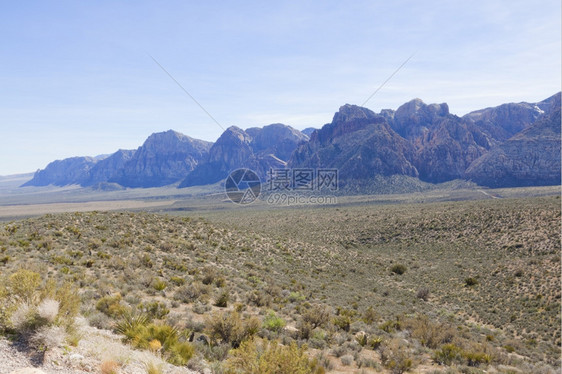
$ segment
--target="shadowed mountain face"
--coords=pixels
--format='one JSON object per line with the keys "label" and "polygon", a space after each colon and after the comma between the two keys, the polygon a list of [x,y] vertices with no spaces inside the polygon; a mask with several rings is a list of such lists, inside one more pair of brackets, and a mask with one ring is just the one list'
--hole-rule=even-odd
{"label": "shadowed mountain face", "polygon": [[293,154],[289,163],[289,167],[302,168],[339,168],[339,177],[344,180],[349,179],[368,179],[378,175],[388,176],[396,174],[415,176],[419,175],[412,162],[414,155],[414,147],[406,140],[397,134],[386,122],[384,117],[377,115],[368,109],[353,105],[346,104],[335,114],[332,122],[313,133],[309,142],[301,145]]}
{"label": "shadowed mountain face", "polygon": [[470,122],[449,113],[447,104],[434,104],[428,105],[419,99],[415,99],[398,108],[394,114],[387,112],[387,118],[394,130],[414,145],[416,151],[413,162],[419,173],[419,178],[424,181],[435,183],[443,182],[454,179],[461,178],[468,165],[487,151],[495,142],[495,138],[482,129]]}
{"label": "shadowed mountain face", "polygon": [[493,148],[487,153],[472,163],[466,172],[466,177],[480,185],[492,187],[526,186],[543,185],[558,185],[561,181],[561,150],[560,146],[561,134],[561,123],[560,100],[558,103],[550,108],[551,113],[506,141]]}
{"label": "shadowed mountain face", "polygon": [[131,160],[135,154],[135,150],[118,150],[118,151],[106,158],[98,162],[90,169],[88,177],[84,182],[80,183],[83,186],[89,186],[108,181],[115,177],[116,173],[123,169],[127,163],[127,162]]}
{"label": "shadowed mountain face", "polygon": [[250,128],[245,131],[235,126],[228,128],[211,148],[207,160],[203,162],[188,175],[179,186],[185,187],[210,184],[218,182],[226,178],[231,171],[240,168],[248,168],[255,171],[264,181],[267,171],[271,168],[281,168],[286,166],[286,162],[298,144],[307,141],[308,137],[292,127],[280,124],[274,124],[261,128]]}

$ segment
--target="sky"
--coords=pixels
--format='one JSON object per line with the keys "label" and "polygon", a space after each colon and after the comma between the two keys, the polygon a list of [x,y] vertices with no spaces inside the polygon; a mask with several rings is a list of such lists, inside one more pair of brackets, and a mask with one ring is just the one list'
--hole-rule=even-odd
{"label": "sky", "polygon": [[[393,109],[416,97],[427,103],[448,103],[451,113],[459,115],[508,102],[538,102],[561,90],[561,12],[559,0],[413,1],[330,1],[190,1],[0,1],[0,175],[30,172],[46,166],[51,161],[67,157],[106,154],[122,149],[137,149],[151,133],[173,129],[195,138],[215,141],[226,127],[233,125],[245,128],[280,122],[300,129],[328,124],[339,107],[347,103],[362,105],[389,76],[412,55],[411,59],[364,106],[372,110]],[[217,121],[213,120],[177,85],[173,78]],[[174,78],[168,76],[153,58]]]}

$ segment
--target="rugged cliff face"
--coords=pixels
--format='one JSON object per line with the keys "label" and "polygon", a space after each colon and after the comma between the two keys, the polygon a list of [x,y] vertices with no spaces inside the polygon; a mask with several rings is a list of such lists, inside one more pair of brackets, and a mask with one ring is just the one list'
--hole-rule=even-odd
{"label": "rugged cliff face", "polygon": [[180,181],[207,155],[212,143],[192,138],[169,129],[169,131],[152,134],[115,176],[108,180],[126,187],[155,187],[167,185]]}
{"label": "rugged cliff face", "polygon": [[552,108],[550,115],[538,121],[530,127],[520,132],[505,142],[493,148],[487,153],[472,163],[465,173],[465,177],[481,185],[492,187],[500,187],[546,185],[558,185],[561,181],[561,123],[560,100],[557,106]]}
{"label": "rugged cliff face", "polygon": [[386,123],[384,118],[365,108],[347,104],[341,108],[334,116],[332,123],[313,133],[309,142],[301,145],[294,153],[289,163],[289,167],[320,168],[337,168],[341,179],[368,179],[380,174],[386,176],[397,174],[417,176],[418,172],[411,162],[414,157],[414,147],[398,134]]}
{"label": "rugged cliff face", "polygon": [[136,152],[133,150],[118,150],[118,151],[106,158],[96,163],[90,170],[88,174],[88,178],[80,185],[86,186],[90,186],[109,181],[117,175],[133,157]]}
{"label": "rugged cliff face", "polygon": [[256,172],[265,181],[267,171],[271,168],[281,168],[286,166],[286,161],[298,144],[307,140],[306,136],[299,131],[283,124],[273,124],[262,128],[251,128],[245,131],[235,126],[228,128],[211,148],[207,160],[202,163],[181,182],[180,187],[211,184],[225,179],[231,171],[240,168],[248,168]]}

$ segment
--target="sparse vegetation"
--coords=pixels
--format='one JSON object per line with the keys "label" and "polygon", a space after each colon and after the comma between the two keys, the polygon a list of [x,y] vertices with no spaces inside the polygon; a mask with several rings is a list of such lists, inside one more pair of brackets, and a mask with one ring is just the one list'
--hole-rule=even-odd
{"label": "sparse vegetation", "polygon": [[[133,347],[148,350],[175,364],[200,367],[203,359],[217,372],[240,372],[244,370],[243,359],[266,369],[278,364],[296,372],[315,373],[343,368],[358,371],[415,372],[416,365],[447,365],[457,371],[484,370],[501,365],[512,366],[525,373],[559,369],[560,341],[560,208],[555,198],[528,199],[426,204],[423,214],[408,206],[353,206],[311,210],[306,222],[296,220],[304,213],[299,210],[268,211],[250,210],[235,213],[208,214],[208,218],[163,216],[144,213],[101,213],[57,214],[0,226],[0,328],[4,334],[30,335],[29,344],[45,349],[80,341],[72,331],[72,321],[79,311],[95,326],[115,329]],[[158,366],[146,369],[158,373]]]}

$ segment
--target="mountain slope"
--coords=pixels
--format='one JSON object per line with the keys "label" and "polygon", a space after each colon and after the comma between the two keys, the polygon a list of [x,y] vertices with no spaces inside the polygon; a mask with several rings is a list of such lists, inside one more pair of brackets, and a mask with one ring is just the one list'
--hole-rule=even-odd
{"label": "mountain slope", "polygon": [[560,100],[553,109],[550,115],[538,121],[533,125],[517,134],[504,143],[497,146],[471,164],[465,174],[467,178],[481,185],[492,187],[528,186],[541,185],[559,185],[561,180],[561,150],[560,146],[561,132],[561,123]]}
{"label": "mountain slope", "polygon": [[84,183],[89,177],[89,171],[93,168],[97,161],[94,157],[72,157],[66,159],[53,161],[47,165],[45,169],[39,170],[36,172],[31,180],[23,184],[22,187],[33,186],[45,186],[50,185],[61,186]]}

